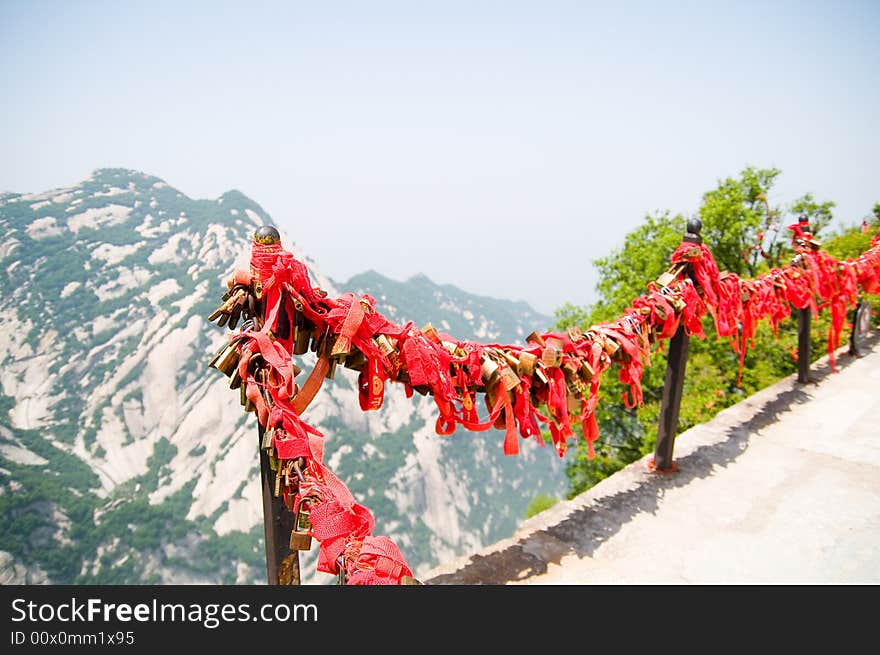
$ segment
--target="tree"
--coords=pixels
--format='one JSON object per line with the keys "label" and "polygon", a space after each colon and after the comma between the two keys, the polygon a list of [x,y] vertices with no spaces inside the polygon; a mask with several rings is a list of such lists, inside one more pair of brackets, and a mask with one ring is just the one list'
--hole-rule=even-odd
{"label": "tree", "polygon": [[[737,176],[718,181],[716,188],[704,193],[699,212],[703,240],[713,253],[720,268],[745,277],[755,277],[772,266],[784,264],[791,255],[790,232],[785,228],[802,214],[809,218],[815,234],[830,222],[834,202],[817,202],[809,192],[785,207],[772,207],[767,199],[780,170],[747,168]],[[775,335],[765,322],[759,328],[752,347],[747,351],[741,384],[736,384],[740,357],[727,341],[719,340],[709,319],[704,322],[706,340],[692,339],[679,422],[679,432],[711,418],[722,409],[795,371],[796,319],[784,321]],[[601,432],[595,459],[589,461],[582,439],[567,466],[571,497],[654,449],[666,362],[665,352],[655,351],[642,376],[645,404],[637,410],[627,410],[619,398],[627,390],[611,369],[602,380],[597,416]],[[668,211],[646,216],[644,223],[626,235],[622,247],[593,262],[599,273],[596,302],[586,308],[567,304],[556,311],[557,327],[563,329],[576,324],[583,327],[619,317],[634,298],[645,292],[646,284],[668,268],[670,255],[680,243],[685,230],[685,217]],[[814,357],[822,356],[821,338],[827,324],[819,320],[814,331],[817,341],[813,349]],[[767,235],[771,229],[776,230],[775,238]]]}

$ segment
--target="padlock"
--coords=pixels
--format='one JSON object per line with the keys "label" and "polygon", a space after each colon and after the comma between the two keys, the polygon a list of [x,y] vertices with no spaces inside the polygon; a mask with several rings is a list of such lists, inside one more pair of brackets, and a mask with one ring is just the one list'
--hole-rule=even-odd
{"label": "padlock", "polygon": [[534,342],[542,347],[546,347],[546,343],[537,331],[533,331],[533,332],[529,334],[526,338],[526,342]]}
{"label": "padlock", "polygon": [[328,368],[324,378],[332,380],[334,377],[338,359],[330,357],[328,361]]}
{"label": "padlock", "polygon": [[500,376],[506,390],[509,391],[521,384],[521,380],[513,370],[508,366],[502,366],[500,369]]}
{"label": "padlock", "polygon": [[229,388],[233,390],[238,389],[242,386],[242,381],[238,371],[238,366],[230,378]]}
{"label": "padlock", "polygon": [[586,383],[590,383],[594,376],[595,376],[595,372],[591,365],[585,360],[582,360],[580,368],[580,373],[581,379]]}
{"label": "padlock", "polygon": [[312,538],[310,534],[311,526],[309,515],[309,510],[308,499],[304,498],[298,502],[294,523],[294,527],[291,533],[289,544],[290,550],[300,550],[305,551],[310,550],[311,546]]}
{"label": "padlock", "polygon": [[308,352],[313,327],[309,321],[299,315],[298,316],[299,322],[296,329],[296,336],[294,344],[293,354],[298,355],[302,355]]}
{"label": "padlock", "polygon": [[659,287],[667,287],[676,279],[676,275],[668,270],[663,273],[657,278],[656,282]]}
{"label": "padlock", "polygon": [[271,449],[273,445],[275,437],[275,429],[271,428],[264,431],[263,438],[261,445],[261,449],[267,450]]}
{"label": "padlock", "polygon": [[394,375],[401,369],[401,364],[398,352],[396,348],[395,342],[382,333],[372,339],[379,350],[390,362],[392,366],[392,374]]}
{"label": "padlock", "polygon": [[519,361],[518,357],[514,355],[509,351],[502,349],[496,351],[507,361],[508,365],[514,369],[518,369]]}
{"label": "padlock", "polygon": [[620,345],[614,340],[610,338],[605,337],[602,344],[605,351],[608,355],[613,357],[618,350],[620,349]]}
{"label": "padlock", "polygon": [[400,579],[400,585],[423,585],[423,583],[411,576],[402,576]]}
{"label": "padlock", "polygon": [[458,345],[455,343],[447,341],[441,341],[441,346],[449,353],[454,356],[460,356],[456,353],[459,349]]}
{"label": "padlock", "polygon": [[577,326],[571,326],[567,328],[567,334],[572,342],[576,343],[584,339],[583,331]]}
{"label": "padlock", "polygon": [[536,363],[535,373],[535,377],[542,383],[546,385],[550,382],[544,370],[544,365],[542,361],[538,360]]}
{"label": "padlock", "polygon": [[530,353],[523,351],[521,351],[519,355],[517,369],[518,375],[531,377],[535,372],[535,368],[537,360],[536,356]]}
{"label": "padlock", "polygon": [[209,364],[209,366],[218,370],[228,377],[232,376],[238,366],[240,358],[240,353],[237,346],[240,339],[235,339],[222,347]]}
{"label": "padlock", "polygon": [[488,356],[484,354],[481,361],[481,373],[484,384],[487,389],[494,388],[496,382],[500,376],[500,370],[498,364]]}
{"label": "padlock", "polygon": [[[498,392],[510,394],[507,390],[503,388],[503,382],[501,385],[495,384],[487,388],[485,394],[485,398],[488,410],[490,414],[494,410],[498,397]],[[506,425],[505,409],[502,407],[493,424],[494,427],[498,429],[504,429]]]}
{"label": "padlock", "polygon": [[563,354],[562,350],[550,345],[546,345],[543,349],[541,359],[546,366],[552,368],[558,367],[561,363]]}
{"label": "padlock", "polygon": [[366,356],[359,349],[355,348],[344,358],[343,364],[345,368],[358,371],[363,369],[367,362]]}

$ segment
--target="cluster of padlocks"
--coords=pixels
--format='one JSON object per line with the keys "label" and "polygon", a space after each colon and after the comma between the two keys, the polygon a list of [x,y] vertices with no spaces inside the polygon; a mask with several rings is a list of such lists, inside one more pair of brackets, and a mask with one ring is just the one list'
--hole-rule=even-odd
{"label": "cluster of padlocks", "polygon": [[[702,318],[711,313],[719,336],[730,337],[742,357],[759,320],[768,319],[774,326],[794,308],[815,307],[817,298],[831,306],[833,320],[828,349],[838,344],[841,311],[855,302],[859,287],[871,293],[880,290],[880,246],[875,238],[870,250],[857,259],[840,262],[821,251],[808,232],[794,228],[797,257],[792,264],[749,281],[720,271],[699,235],[699,222],[691,222],[681,246],[673,254],[671,267],[615,321],[560,332],[532,333],[523,344],[501,345],[458,340],[430,325],[395,324],[377,310],[375,298],[347,293],[336,299],[311,284],[306,266],[283,248],[275,228],[261,228],[254,236],[250,271],[235,271],[222,304],[209,318],[232,329],[240,328],[210,364],[230,377],[230,388],[238,389],[245,410],[254,412],[265,429],[263,443],[275,475],[274,492],[295,516],[289,544],[292,550],[309,550],[313,536],[320,544],[318,570],[333,574],[349,584],[403,584],[416,582],[401,552],[388,538],[372,536],[373,517],[324,464],[322,434],[300,418],[327,378],[332,379],[338,365],[357,371],[360,405],[364,412],[381,408],[386,381],[402,384],[408,394],[430,395],[438,407],[437,433],[450,434],[459,426],[472,431],[504,429],[504,453],[518,454],[520,439],[533,438],[543,447],[542,425],[547,427],[558,455],[565,454],[573,421],[580,421],[589,449],[598,437],[597,408],[601,375],[613,364],[619,365],[619,379],[631,389],[624,401],[632,408],[642,403],[641,378],[653,344],[683,329],[690,335],[703,336]],[[296,379],[302,372],[291,357],[313,352],[317,361],[301,387]],[[478,396],[482,395],[485,409],[481,411]]]}

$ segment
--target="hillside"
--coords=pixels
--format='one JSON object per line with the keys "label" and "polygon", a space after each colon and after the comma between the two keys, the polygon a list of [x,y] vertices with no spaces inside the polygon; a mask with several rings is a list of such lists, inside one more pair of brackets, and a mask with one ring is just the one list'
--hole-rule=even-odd
{"label": "hillside", "polygon": [[[36,194],[0,195],[0,294],[6,310],[0,318],[0,517],[0,582],[115,583],[263,582],[264,572],[255,417],[244,414],[221,374],[206,365],[225,337],[222,331],[205,321],[223,293],[223,279],[248,256],[250,236],[257,225],[274,222],[256,202],[233,190],[213,200],[192,200],[157,177],[122,169],[100,169],[79,185]],[[498,433],[435,435],[433,402],[426,398],[405,399],[401,389],[390,389],[382,411],[366,416],[359,411],[352,372],[341,369],[305,415],[326,434],[328,463],[377,518],[377,531],[395,538],[417,572],[513,533],[530,499],[540,492],[562,494],[566,484],[562,464],[550,449],[525,448],[521,457],[504,458]],[[285,237],[284,245],[307,263],[315,283],[330,292],[367,291],[379,299],[379,308],[397,320],[432,321],[460,338],[512,341],[551,322],[524,305],[477,297],[419,276],[401,284],[370,272],[337,286]],[[305,581],[328,582],[329,575],[311,578],[312,562],[304,562]]]}

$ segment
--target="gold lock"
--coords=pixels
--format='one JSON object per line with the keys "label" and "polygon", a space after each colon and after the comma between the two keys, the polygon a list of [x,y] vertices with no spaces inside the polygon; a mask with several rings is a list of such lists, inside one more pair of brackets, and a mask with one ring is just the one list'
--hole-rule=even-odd
{"label": "gold lock", "polygon": [[552,368],[557,367],[561,364],[563,354],[561,350],[551,345],[548,345],[543,348],[541,359],[546,366]]}
{"label": "gold lock", "polygon": [[496,362],[484,354],[482,359],[481,372],[482,378],[487,389],[489,388],[493,388],[500,375],[500,368]]}
{"label": "gold lock", "polygon": [[502,349],[497,351],[506,360],[510,367],[515,369],[519,366],[519,361],[518,357],[514,355],[510,352]]}
{"label": "gold lock", "polygon": [[400,585],[423,585],[423,583],[411,576],[402,576],[400,579]]}
{"label": "gold lock", "polygon": [[533,332],[529,334],[526,338],[526,342],[534,342],[542,347],[546,347],[546,343],[537,331],[533,331]]}
{"label": "gold lock", "polygon": [[271,428],[264,431],[262,443],[261,448],[265,450],[271,449],[273,445],[275,436],[275,428]]}
{"label": "gold lock", "polygon": [[674,275],[671,271],[667,270],[658,277],[656,281],[657,285],[661,287],[668,287],[676,279],[676,275]]}
{"label": "gold lock", "polygon": [[310,324],[305,318],[297,324],[296,334],[293,351],[293,354],[298,355],[302,355],[308,352],[311,338],[312,328]]}
{"label": "gold lock", "polygon": [[309,515],[308,499],[302,498],[299,503],[294,522],[294,527],[291,533],[289,545],[291,550],[300,550],[305,551],[310,550],[312,538],[310,534],[311,526]]}
{"label": "gold lock", "polygon": [[572,342],[576,343],[584,339],[584,334],[578,326],[571,326],[567,328],[567,334]]}
{"label": "gold lock", "polygon": [[531,377],[534,373],[537,360],[536,356],[527,352],[521,351],[518,360],[517,370],[520,375]]}
{"label": "gold lock", "polygon": [[359,349],[355,348],[344,358],[343,364],[345,368],[355,370],[361,370],[365,366],[367,359],[365,355]]}
{"label": "gold lock", "polygon": [[605,337],[602,344],[605,350],[608,355],[612,356],[619,350],[620,346],[616,341],[610,338]]}
{"label": "gold lock", "polygon": [[521,384],[521,380],[511,368],[507,366],[500,367],[500,373],[501,379],[507,391],[509,391]]}
{"label": "gold lock", "polygon": [[549,379],[544,371],[544,365],[542,361],[538,360],[537,365],[535,371],[535,376],[545,385],[549,383]]}
{"label": "gold lock", "polygon": [[595,375],[595,372],[591,365],[585,360],[582,360],[580,370],[580,375],[584,382],[588,383],[592,380]]}
{"label": "gold lock", "polygon": [[240,358],[240,353],[237,347],[239,339],[236,339],[222,347],[208,365],[218,370],[228,377],[232,376],[236,370],[238,366]]}

